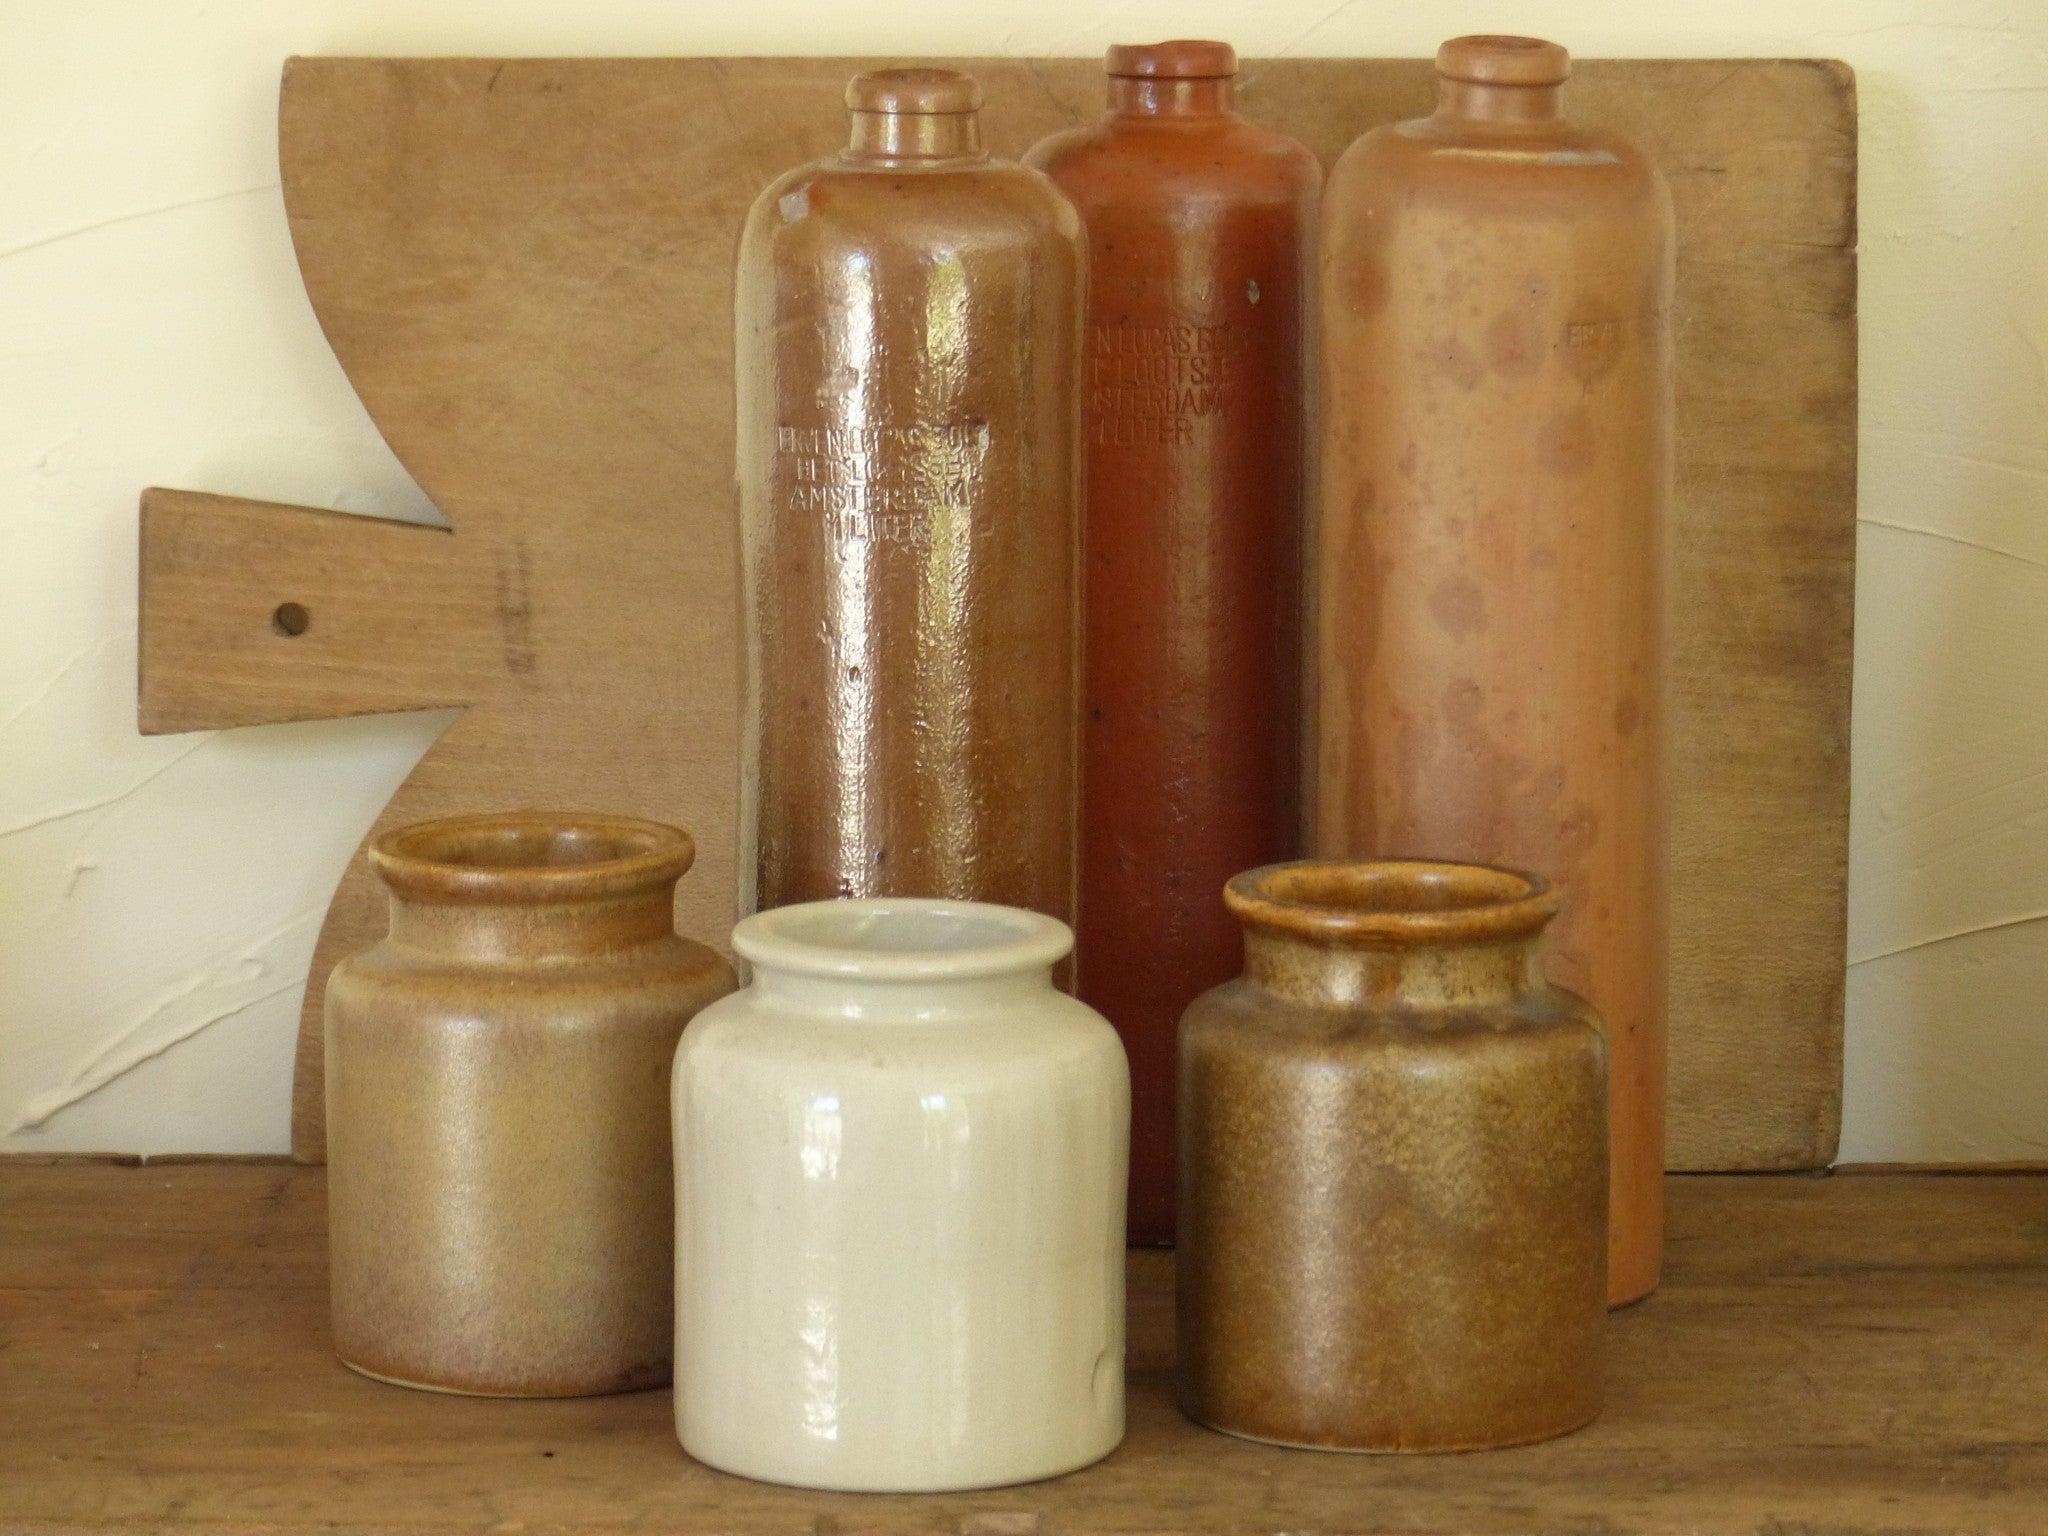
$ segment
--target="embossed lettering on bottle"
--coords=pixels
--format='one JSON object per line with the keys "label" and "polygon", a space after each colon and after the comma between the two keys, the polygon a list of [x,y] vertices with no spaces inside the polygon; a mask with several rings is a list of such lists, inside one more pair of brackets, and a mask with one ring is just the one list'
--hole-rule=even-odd
{"label": "embossed lettering on bottle", "polygon": [[987,421],[972,420],[869,427],[780,425],[776,429],[774,480],[776,497],[794,513],[821,516],[833,549],[857,542],[916,547],[929,546],[939,521],[969,517],[981,491],[993,433]]}
{"label": "embossed lettering on bottle", "polygon": [[1223,412],[1236,391],[1248,337],[1233,324],[1185,323],[1094,325],[1088,334],[1089,438],[1092,445],[1115,447],[1193,442],[1197,421]]}

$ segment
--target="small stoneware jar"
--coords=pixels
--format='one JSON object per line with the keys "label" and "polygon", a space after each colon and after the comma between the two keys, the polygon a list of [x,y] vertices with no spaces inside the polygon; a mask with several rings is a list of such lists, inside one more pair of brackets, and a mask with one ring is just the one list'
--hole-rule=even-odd
{"label": "small stoneware jar", "polygon": [[733,945],[753,969],[752,985],[696,1018],[675,1057],[674,1100],[677,1211],[676,1424],[685,1450],[718,1469],[780,1483],[841,1490],[936,1491],[1026,1482],[1079,1468],[1109,1453],[1123,1435],[1124,1232],[1129,1112],[1128,1072],[1118,1038],[1101,1016],[1053,988],[1051,968],[1071,949],[1071,931],[1044,914],[984,904],[906,898],[845,900],[783,907],[741,921]]}
{"label": "small stoneware jar", "polygon": [[667,1078],[677,1041],[693,1013],[734,986],[730,965],[674,931],[674,890],[695,852],[687,834],[659,823],[593,815],[506,814],[429,822],[381,837],[369,857],[392,894],[389,937],[334,969],[325,995],[329,1221],[334,1342],[341,1361],[366,1375],[409,1386],[483,1395],[563,1397],[655,1387],[670,1380],[672,1215]]}
{"label": "small stoneware jar", "polygon": [[1490,867],[1422,862],[1314,861],[1255,869],[1230,881],[1225,902],[1245,930],[1245,973],[1191,1004],[1181,1030],[1177,1383],[1183,1408],[1197,1421],[1244,1437],[1303,1447],[1360,1451],[1451,1451],[1535,1441],[1585,1425],[1600,1408],[1607,1220],[1607,1063],[1602,1023],[1588,1003],[1545,982],[1541,935],[1561,903],[1543,880]]}

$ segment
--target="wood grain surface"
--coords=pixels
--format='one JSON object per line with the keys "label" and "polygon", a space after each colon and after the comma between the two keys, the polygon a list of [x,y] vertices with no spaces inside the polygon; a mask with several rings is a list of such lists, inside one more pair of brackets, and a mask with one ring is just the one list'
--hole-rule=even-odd
{"label": "wood grain surface", "polygon": [[[652,816],[689,827],[701,851],[678,905],[686,932],[721,942],[732,914],[737,690],[732,492],[731,255],[741,216],[759,186],[844,138],[840,93],[857,60],[312,60],[287,65],[281,106],[282,182],[313,308],[374,421],[453,527],[438,533],[189,494],[150,493],[142,543],[141,720],[155,732],[451,703],[467,704],[370,830],[457,811],[550,805]],[[1674,775],[1676,800],[1670,1162],[1684,1168],[1806,1167],[1831,1159],[1839,1121],[1855,463],[1855,99],[1845,67],[1808,61],[1588,61],[1569,88],[1573,115],[1651,144],[1673,186],[1679,226]],[[1303,137],[1326,163],[1366,127],[1428,110],[1432,75],[1424,61],[1290,60],[1246,64],[1243,110]],[[1003,154],[1100,110],[1096,61],[969,61],[986,86],[989,136]],[[301,1030],[294,1150],[317,1161],[323,1145],[318,999],[329,967],[382,932],[384,908],[360,854],[344,876],[318,946]],[[304,635],[277,634],[272,615],[286,601],[309,610]]]}
{"label": "wood grain surface", "polygon": [[1076,1536],[1088,1532],[1452,1532],[1927,1533],[2048,1528],[2048,1177],[1764,1176],[1672,1179],[1669,1271],[1659,1294],[1610,1318],[1606,1411],[1589,1429],[1539,1446],[1450,1457],[1366,1457],[1294,1452],[1229,1439],[1193,1427],[1170,1404],[1172,1257],[1155,1251],[1132,1255],[1130,1429],[1123,1447],[1095,1469],[1033,1487],[926,1497],[833,1496],[759,1486],[695,1466],[674,1442],[668,1393],[528,1402],[456,1398],[381,1385],[348,1372],[329,1353],[324,1264],[324,1171],[284,1165],[91,1166],[0,1163],[0,1534],[73,1531],[291,1533],[452,1531],[830,1533],[914,1531],[976,1536]]}

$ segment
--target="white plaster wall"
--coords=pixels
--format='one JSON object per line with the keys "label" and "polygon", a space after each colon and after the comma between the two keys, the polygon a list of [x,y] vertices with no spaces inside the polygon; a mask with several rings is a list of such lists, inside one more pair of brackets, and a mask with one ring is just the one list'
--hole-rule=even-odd
{"label": "white plaster wall", "polygon": [[278,68],[286,54],[1095,53],[1112,40],[1214,34],[1253,54],[1428,54],[1443,36],[1480,29],[1543,32],[1585,55],[1828,55],[1856,66],[1862,96],[1862,476],[1845,1160],[2000,1160],[2048,1157],[2048,140],[2048,4],[2041,0],[1734,0],[1682,5],[1629,0],[1257,0],[755,0],[744,6],[701,0],[298,0],[0,0],[0,992],[0,1150],[282,1150],[298,997],[324,901],[359,834],[448,717],[404,717],[147,740],[134,731],[135,494],[153,482],[424,520],[435,516],[379,441],[323,343],[297,282],[277,186],[274,115]]}

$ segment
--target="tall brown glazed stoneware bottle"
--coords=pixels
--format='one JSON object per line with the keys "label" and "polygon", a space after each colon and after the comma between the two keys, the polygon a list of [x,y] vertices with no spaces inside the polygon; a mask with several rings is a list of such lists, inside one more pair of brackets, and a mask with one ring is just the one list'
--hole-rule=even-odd
{"label": "tall brown glazed stoneware bottle", "polygon": [[1285,134],[1245,122],[1233,108],[1234,51],[1222,42],[1178,41],[1108,50],[1109,112],[1096,123],[1042,140],[1028,155],[1081,211],[1089,243],[1089,300],[1085,335],[1087,567],[1082,894],[1078,944],[1079,994],[1116,1024],[1134,1075],[1130,1231],[1140,1241],[1171,1241],[1174,1228],[1174,1043],[1180,1013],[1195,996],[1235,974],[1241,944],[1216,892],[1236,871],[1290,857],[1299,834],[1299,587],[1306,448],[1305,343],[1320,168],[1310,150]]}
{"label": "tall brown glazed stoneware bottle", "polygon": [[1574,127],[1562,113],[1566,51],[1533,39],[1470,36],[1442,46],[1437,113],[1366,134],[1340,160],[1327,187],[1320,276],[1325,341],[1314,840],[1318,853],[1454,858],[1531,868],[1560,884],[1569,900],[1552,934],[1553,975],[1605,1015],[1613,1076],[1610,1300],[1623,1303],[1654,1290],[1660,1270],[1668,921],[1664,590],[1671,469],[1673,216],[1667,186],[1643,150],[1616,135]]}
{"label": "tall brown glazed stoneware bottle", "polygon": [[737,271],[737,444],[748,656],[746,813],[758,907],[843,896],[913,895],[996,901],[1073,919],[1078,875],[1080,631],[1079,343],[1085,254],[1075,210],[1041,173],[989,158],[979,135],[979,86],[959,72],[910,68],[860,75],[847,88],[852,134],[842,153],[784,174],[761,194],[745,220]]}

